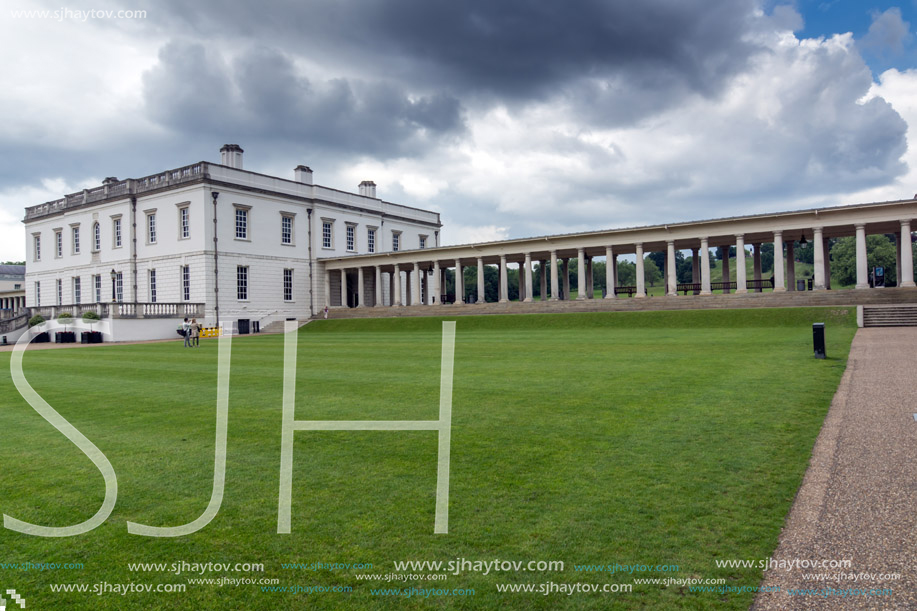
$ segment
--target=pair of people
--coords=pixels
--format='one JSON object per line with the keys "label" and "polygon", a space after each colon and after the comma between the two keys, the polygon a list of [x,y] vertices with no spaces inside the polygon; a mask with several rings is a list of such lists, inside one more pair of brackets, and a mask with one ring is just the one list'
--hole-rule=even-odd
{"label": "pair of people", "polygon": [[191,321],[186,317],[183,322],[182,326],[184,338],[184,347],[195,347],[199,346],[199,341],[201,326],[195,319],[191,319]]}

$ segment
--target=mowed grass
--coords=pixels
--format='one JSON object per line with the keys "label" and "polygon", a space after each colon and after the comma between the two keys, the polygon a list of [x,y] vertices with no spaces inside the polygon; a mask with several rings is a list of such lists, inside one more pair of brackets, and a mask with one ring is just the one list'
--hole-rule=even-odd
{"label": "mowed grass", "polygon": [[[116,510],[104,525],[86,535],[59,539],[31,537],[0,528],[0,562],[81,562],[84,570],[34,571],[0,570],[0,587],[18,589],[35,609],[328,609],[445,608],[468,609],[746,609],[753,594],[689,592],[687,587],[635,584],[632,593],[553,595],[497,593],[497,584],[631,584],[635,578],[724,578],[729,586],[757,586],[761,570],[716,569],[715,559],[757,559],[769,556],[804,472],[812,446],[844,368],[856,323],[851,308],[459,317],[456,326],[449,535],[433,535],[437,454],[436,432],[296,432],[291,535],[276,535],[281,436],[283,336],[243,337],[233,341],[226,493],[217,519],[196,534],[171,540],[128,535],[125,521],[171,527],[195,520],[208,504],[213,476],[217,342],[205,339],[198,350],[183,349],[180,342],[35,351],[25,355],[25,371],[35,390],[107,455],[118,474],[119,494]],[[296,418],[302,420],[436,420],[439,401],[441,318],[316,321],[299,332]],[[101,505],[104,489],[101,475],[82,453],[23,402],[10,381],[8,352],[0,355],[0,511],[41,525],[69,525],[88,519]],[[130,572],[128,563],[182,562],[265,563],[265,573],[216,572],[190,577],[277,578],[283,586],[350,586],[351,593],[264,593],[259,585],[188,585],[185,594],[132,594],[51,593],[50,583],[186,583],[188,573]],[[563,560],[564,571],[450,574],[445,581],[366,582],[358,574],[393,574],[395,560]],[[574,565],[616,564],[679,565],[677,572],[604,573],[576,571]],[[474,596],[373,596],[371,588],[411,588],[474,589]],[[372,563],[373,570],[286,570],[280,563]],[[829,360],[813,359],[811,322],[826,321]]]}

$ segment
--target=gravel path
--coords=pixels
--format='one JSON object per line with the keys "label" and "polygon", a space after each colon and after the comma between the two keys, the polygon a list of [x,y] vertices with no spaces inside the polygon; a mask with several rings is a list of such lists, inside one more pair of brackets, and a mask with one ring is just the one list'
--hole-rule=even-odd
{"label": "gravel path", "polygon": [[[860,328],[854,339],[845,372],[813,451],[811,461],[772,558],[777,561],[814,560],[821,561],[852,560],[850,568],[782,569],[767,570],[762,586],[780,588],[780,592],[758,594],[752,611],[779,609],[917,609],[917,420],[917,328]],[[891,588],[891,595],[856,595],[854,590],[867,591]],[[826,573],[833,581],[804,580],[803,574]],[[864,578],[863,573],[900,574],[900,579]],[[789,596],[787,588],[818,590],[818,594]]]}

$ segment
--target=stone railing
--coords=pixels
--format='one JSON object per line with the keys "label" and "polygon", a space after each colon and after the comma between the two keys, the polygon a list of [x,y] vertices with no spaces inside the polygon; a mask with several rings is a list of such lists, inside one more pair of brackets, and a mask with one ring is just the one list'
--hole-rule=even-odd
{"label": "stone railing", "polygon": [[111,198],[139,194],[161,188],[193,181],[198,179],[205,175],[208,170],[206,162],[200,162],[195,164],[145,177],[138,179],[128,179],[110,182],[102,186],[67,195],[60,199],[26,208],[25,221],[42,217],[69,209]]}
{"label": "stone railing", "polygon": [[31,315],[27,309],[25,312],[11,318],[0,320],[0,334],[10,333],[18,329],[27,325]]}
{"label": "stone railing", "polygon": [[101,318],[129,318],[134,319],[157,318],[204,318],[204,303],[114,303],[71,304],[56,306],[44,306],[31,308],[32,315],[40,315],[47,320],[56,319],[61,313],[68,313],[74,318],[80,318],[87,312],[95,312]]}

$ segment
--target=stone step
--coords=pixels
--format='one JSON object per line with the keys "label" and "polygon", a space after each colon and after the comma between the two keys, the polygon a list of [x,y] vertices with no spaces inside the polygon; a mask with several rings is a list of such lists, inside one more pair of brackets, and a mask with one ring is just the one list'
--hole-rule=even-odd
{"label": "stone step", "polygon": [[863,323],[864,327],[884,327],[917,326],[917,305],[905,304],[899,305],[869,306],[864,306],[863,311]]}

